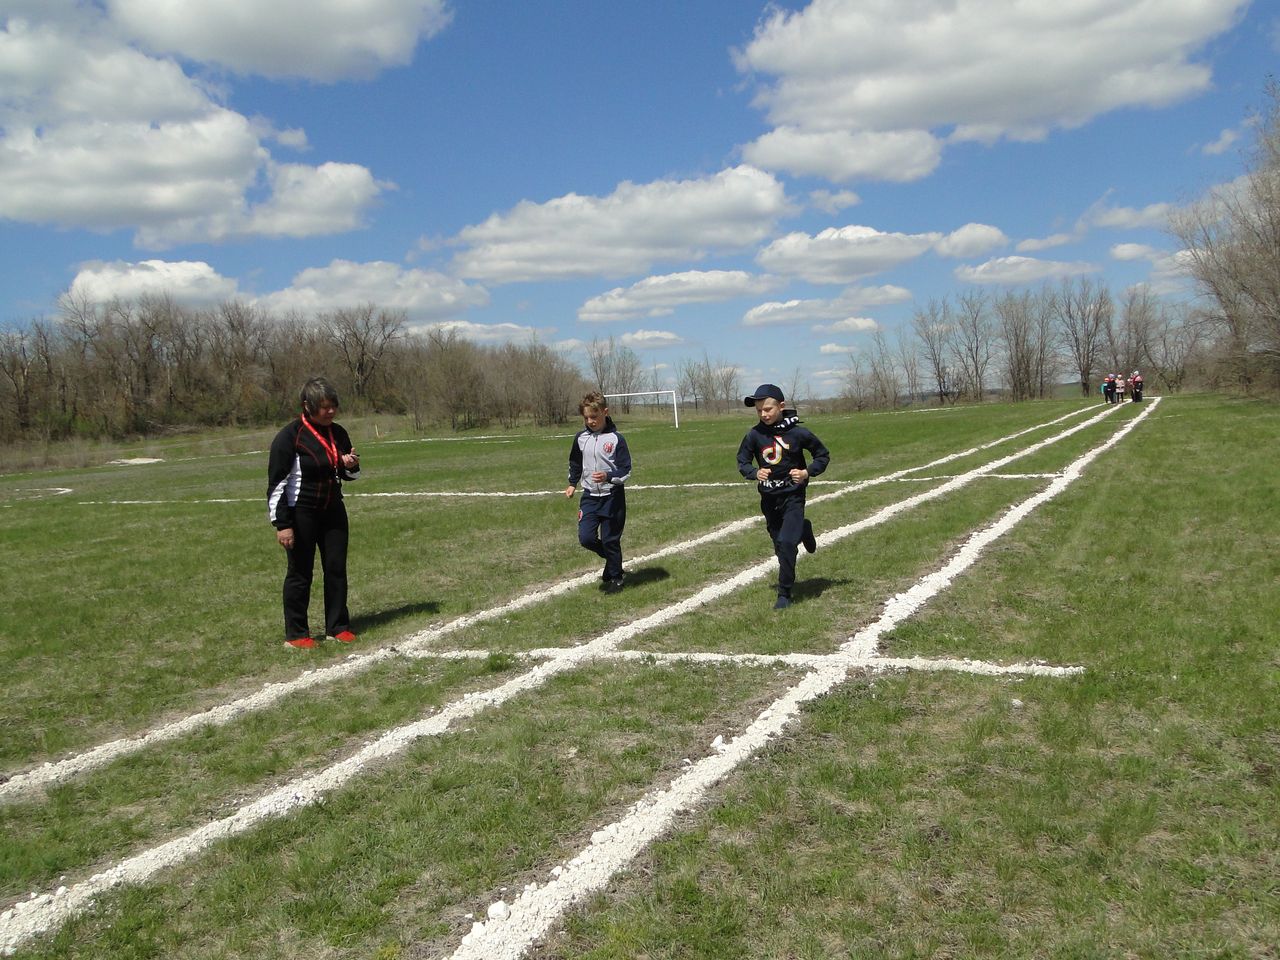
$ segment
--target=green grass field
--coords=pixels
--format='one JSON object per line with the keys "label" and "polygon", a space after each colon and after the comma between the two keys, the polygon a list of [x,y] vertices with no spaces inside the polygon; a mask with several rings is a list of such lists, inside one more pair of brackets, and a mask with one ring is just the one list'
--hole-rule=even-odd
{"label": "green grass field", "polygon": [[[998,470],[801,557],[795,606],[775,614],[768,575],[732,591],[724,585],[770,558],[767,535],[757,517],[755,489],[737,478],[733,455],[751,417],[618,418],[635,458],[625,540],[629,586],[615,597],[595,588],[598,561],[576,544],[576,504],[561,496],[571,429],[413,440],[388,422],[349,421],[366,476],[349,488],[351,606],[359,643],[300,653],[281,648],[281,554],[265,515],[265,450],[272,433],[190,437],[115,452],[159,461],[6,474],[0,496],[5,613],[0,652],[0,944],[27,958],[448,958],[492,903],[544,885],[603,830],[734,738],[807,674],[788,654],[829,654],[880,616],[886,602],[940,568],[966,540],[1144,411],[1131,404]],[[929,670],[853,671],[563,915],[523,956],[548,958],[1280,957],[1280,407],[1250,400],[1168,397],[1061,492],[999,538],[947,588],[880,639],[883,656],[1083,667],[1077,676],[998,676]],[[1103,407],[1074,400],[806,420],[834,455],[808,510],[821,537],[1083,422]],[[272,796],[286,807],[163,864],[142,883],[113,885],[33,936],[22,925],[47,902],[63,904],[120,862],[143,859]],[[233,703],[255,703],[270,683],[287,692],[262,707],[128,749],[102,764],[16,791],[29,772]],[[305,804],[288,799],[403,730],[435,722]],[[594,644],[633,623],[651,624],[609,647],[645,655],[581,660],[528,651]],[[893,483],[867,483],[1023,431],[1030,432]],[[683,652],[761,657],[672,659]]]}

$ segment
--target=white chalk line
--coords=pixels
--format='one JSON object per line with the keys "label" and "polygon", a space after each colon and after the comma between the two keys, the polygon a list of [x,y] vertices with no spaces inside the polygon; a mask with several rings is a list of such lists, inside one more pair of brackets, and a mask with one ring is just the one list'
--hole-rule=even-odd
{"label": "white chalk line", "polygon": [[[206,727],[227,725],[247,713],[265,709],[294,693],[350,677],[403,653],[474,625],[492,620],[598,581],[597,573],[587,573],[525,594],[499,606],[488,608],[411,635],[395,645],[365,654],[353,654],[341,663],[305,671],[293,680],[266,684],[254,694],[196,713],[138,735],[106,742],[79,754],[11,775],[7,781],[0,784],[0,803],[100,767],[156,744],[171,741]],[[1053,426],[1094,408],[1085,408],[963,451],[959,451],[918,466],[858,482],[832,493],[809,499],[812,505],[878,485],[893,482],[911,473],[932,468],[1014,440],[1026,434]],[[723,525],[700,537],[683,541],[627,562],[634,568],[723,539],[761,523],[761,517],[757,514]],[[1100,419],[1096,412],[1089,422]]]}
{"label": "white chalk line", "polygon": [[[1099,446],[1077,459],[1045,489],[1009,509],[998,521],[972,535],[942,569],[921,579],[910,590],[891,599],[881,617],[840,646],[846,657],[833,656],[810,672],[758,716],[741,735],[725,743],[718,737],[716,750],[687,769],[665,788],[651,792],[632,805],[625,817],[594,832],[589,845],[565,863],[552,869],[550,881],[541,886],[530,884],[509,904],[491,914],[502,918],[475,922],[449,960],[517,960],[552,928],[570,907],[605,887],[615,874],[670,827],[676,815],[699,805],[713,786],[784,731],[804,704],[826,694],[846,680],[851,667],[873,660],[879,638],[947,587],[959,573],[973,565],[989,545],[1010,530],[1038,506],[1065,490],[1094,458],[1117,443],[1155,408],[1155,402]],[[926,665],[937,670],[937,662],[907,657],[899,661],[905,666]]]}
{"label": "white chalk line", "polygon": [[[525,491],[470,491],[466,490],[365,492],[344,490],[343,495],[345,500],[389,498],[394,499],[434,498],[441,499],[477,498],[564,498],[564,487],[553,489]],[[77,501],[77,505],[177,505],[256,503],[261,501],[262,497],[243,497],[238,498],[148,499],[123,499],[92,501]],[[632,491],[679,490],[706,488],[742,487],[745,481],[732,482],[692,482],[676,484],[628,484],[627,489]],[[845,485],[850,481],[810,480],[810,486],[834,486]]]}
{"label": "white chalk line", "polygon": [[[1035,662],[1004,665],[964,658],[933,659],[918,657],[893,658],[874,653],[869,656],[859,656],[846,653],[824,654],[736,654],[694,651],[658,652],[631,649],[609,651],[595,655],[594,660],[662,665],[675,664],[724,664],[746,666],[778,666],[814,668],[839,659],[851,669],[865,669],[869,671],[908,670],[930,670],[988,675],[1069,676],[1083,673],[1084,668],[1073,666],[1061,667]],[[547,660],[560,655],[566,648],[536,648],[517,652],[478,650],[416,651],[412,656],[419,659],[484,660],[494,655],[509,656],[521,660]]]}
{"label": "white chalk line", "polygon": [[[443,706],[436,714],[391,730],[349,757],[317,773],[300,777],[239,808],[236,812],[129,858],[72,886],[62,886],[52,893],[36,893],[0,914],[0,953],[10,952],[20,944],[51,929],[89,908],[99,895],[123,884],[142,884],[162,870],[185,861],[218,840],[243,833],[267,819],[310,806],[357,775],[366,765],[399,754],[420,738],[443,734],[455,720],[466,718],[544,684],[553,677],[617,649],[626,642],[770,574],[776,567],[776,558],[772,558],[646,616],[612,629],[583,645],[562,649],[555,657],[490,690],[469,693]],[[965,485],[963,477],[880,510],[873,517],[826,533],[818,541],[827,545],[868,527],[882,523],[913,505],[937,498],[942,490]],[[970,472],[973,478],[1075,433],[1105,416],[1107,411],[1013,455]],[[866,657],[874,652],[875,641],[867,651],[853,642],[867,633],[863,631],[841,647],[842,652]],[[428,630],[409,639],[408,648],[422,644],[414,638],[434,639],[441,631]],[[367,655],[365,661],[395,656],[394,649]],[[886,604],[887,611],[896,609],[907,594],[899,594]],[[505,606],[536,602],[531,593]],[[888,611],[877,623],[890,622]],[[355,659],[331,671],[362,661]],[[596,577],[590,574],[579,580],[594,581]],[[678,544],[658,553],[674,552]],[[496,614],[484,610],[484,620]],[[808,678],[820,673],[824,668],[810,672]],[[848,666],[840,666],[841,678]]]}

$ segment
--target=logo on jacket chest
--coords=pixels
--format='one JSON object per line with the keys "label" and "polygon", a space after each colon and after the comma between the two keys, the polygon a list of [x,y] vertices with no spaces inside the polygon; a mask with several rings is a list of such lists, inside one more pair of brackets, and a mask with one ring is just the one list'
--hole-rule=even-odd
{"label": "logo on jacket chest", "polygon": [[763,462],[768,465],[773,466],[781,462],[785,453],[790,451],[790,445],[780,438],[775,438],[773,443],[763,448],[760,455]]}
{"label": "logo on jacket chest", "polygon": [[611,442],[605,442],[603,445],[603,450],[605,454],[612,454],[615,445]]}

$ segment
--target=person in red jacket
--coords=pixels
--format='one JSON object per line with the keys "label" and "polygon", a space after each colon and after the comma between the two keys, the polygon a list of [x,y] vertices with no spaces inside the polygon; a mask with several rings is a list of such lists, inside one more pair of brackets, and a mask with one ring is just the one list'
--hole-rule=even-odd
{"label": "person in red jacket", "polygon": [[300,416],[280,430],[271,444],[268,467],[268,518],[275,528],[277,541],[286,552],[287,568],[283,586],[285,646],[290,649],[311,649],[317,645],[307,624],[315,553],[319,550],[324,581],[324,606],[327,635],[345,644],[354,641],[347,604],[347,580],[348,520],[342,497],[342,483],[359,478],[359,458],[345,429],[333,421],[340,407],[337,391],[325,378],[313,378],[302,387]]}

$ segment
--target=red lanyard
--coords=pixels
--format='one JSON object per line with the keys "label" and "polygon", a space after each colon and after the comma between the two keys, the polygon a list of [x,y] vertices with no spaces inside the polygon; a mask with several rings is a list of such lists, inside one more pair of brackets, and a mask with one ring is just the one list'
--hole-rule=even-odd
{"label": "red lanyard", "polygon": [[326,440],[316,429],[306,417],[302,414],[301,418],[303,423],[311,433],[320,443],[325,450],[332,467],[337,470],[339,462],[339,456],[335,445],[332,440]]}

